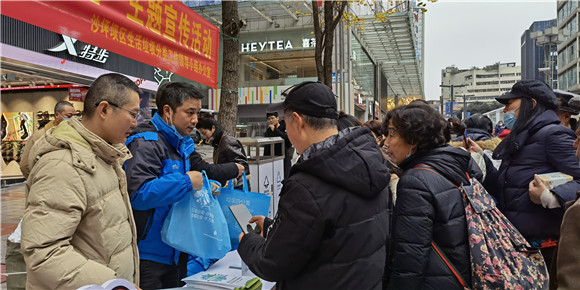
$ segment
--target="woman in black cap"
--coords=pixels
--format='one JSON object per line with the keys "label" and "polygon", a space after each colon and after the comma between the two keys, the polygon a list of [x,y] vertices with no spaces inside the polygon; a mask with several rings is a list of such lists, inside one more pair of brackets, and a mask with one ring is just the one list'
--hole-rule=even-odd
{"label": "woman in black cap", "polygon": [[[545,191],[537,174],[560,172],[570,175],[576,180],[580,180],[580,168],[573,145],[575,138],[574,132],[561,125],[555,111],[558,107],[558,102],[552,90],[543,82],[536,80],[522,80],[515,84],[509,92],[495,99],[505,105],[504,112],[513,122],[505,122],[506,126],[513,131],[494,149],[493,158],[503,160],[500,167],[496,172],[492,166],[487,167],[487,177],[484,184],[487,190],[497,198],[498,207],[513,224],[533,246],[540,247],[550,271],[550,289],[556,285],[556,247],[560,232],[560,227],[564,212],[563,203],[574,199],[576,191],[580,190],[578,182],[569,182]],[[469,148],[476,151],[476,145]]]}

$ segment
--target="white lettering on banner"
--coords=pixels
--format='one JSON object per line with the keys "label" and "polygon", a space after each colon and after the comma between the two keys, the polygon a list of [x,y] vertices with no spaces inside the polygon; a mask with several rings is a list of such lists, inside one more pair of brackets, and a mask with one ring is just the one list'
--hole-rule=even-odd
{"label": "white lettering on banner", "polygon": [[[259,42],[241,43],[241,52],[254,52],[263,51],[269,48],[269,50],[282,50],[293,49],[293,46],[290,40],[280,40],[276,41],[269,41]],[[307,40],[311,47],[315,47],[312,44],[314,39],[307,39]],[[302,45],[306,48],[307,46]],[[303,44],[307,42],[303,42]]]}

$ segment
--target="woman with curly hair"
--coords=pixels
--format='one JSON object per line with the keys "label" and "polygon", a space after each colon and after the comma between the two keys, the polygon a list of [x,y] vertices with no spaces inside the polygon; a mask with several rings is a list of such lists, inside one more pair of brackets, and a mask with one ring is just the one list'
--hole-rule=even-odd
{"label": "woman with curly hair", "polygon": [[[227,133],[219,123],[215,120],[211,114],[205,114],[200,117],[200,121],[196,124],[196,128],[198,129],[205,140],[205,143],[210,144],[214,147],[213,156],[213,164],[219,164],[233,162],[241,164],[245,169],[246,174],[250,175],[249,166],[247,160],[247,156],[241,142]],[[235,188],[242,189],[241,176],[237,180]],[[228,181],[226,180],[216,180],[223,185]]]}
{"label": "woman with curly hair", "polygon": [[481,173],[472,160],[469,152],[448,145],[450,124],[430,106],[418,103],[413,103],[406,106],[398,107],[388,113],[383,123],[383,131],[387,133],[385,145],[391,158],[403,171],[397,186],[397,199],[393,217],[392,245],[390,254],[391,260],[390,278],[388,282],[388,289],[463,289],[441,258],[437,255],[432,246],[432,241],[442,250],[454,265],[466,283],[470,284],[471,269],[465,212],[461,192],[454,186],[469,183],[466,172],[472,177],[481,178]]}

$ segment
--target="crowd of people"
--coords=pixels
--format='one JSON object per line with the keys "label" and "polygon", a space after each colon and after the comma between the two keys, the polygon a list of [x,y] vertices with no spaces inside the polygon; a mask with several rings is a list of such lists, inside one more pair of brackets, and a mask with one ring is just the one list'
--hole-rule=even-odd
{"label": "crowd of people", "polygon": [[[383,121],[372,120],[365,123],[339,110],[332,89],[319,82],[303,82],[284,91],[284,102],[268,107],[266,136],[282,137],[286,144],[266,151],[287,155],[284,181],[275,218],[255,216],[249,221],[257,223],[261,233],[240,233],[239,255],[252,272],[265,280],[277,282],[277,289],[462,289],[444,261],[436,258],[433,244],[437,245],[469,285],[472,273],[466,215],[462,192],[456,185],[470,183],[470,177],[481,181],[501,211],[533,247],[541,251],[549,271],[550,289],[574,289],[580,285],[580,226],[579,217],[580,169],[579,132],[572,116],[578,113],[575,96],[566,92],[554,91],[541,81],[521,80],[496,100],[504,105],[504,119],[495,125],[485,115],[477,114],[463,120],[446,120],[426,102],[417,100],[389,111]],[[140,89],[129,79],[116,73],[99,76],[87,93],[82,118],[67,116],[71,103],[59,103],[55,109],[59,117],[52,126],[34,136],[34,143],[27,144],[22,164],[27,182],[27,202],[22,224],[22,248],[27,270],[27,289],[72,289],[91,284],[100,284],[112,278],[123,278],[144,289],[181,287],[184,276],[205,270],[216,261],[179,252],[161,240],[161,227],[173,204],[203,185],[202,171],[222,185],[250,170],[243,146],[210,115],[199,117],[202,95],[195,87],[186,83],[172,82],[160,86],[156,98],[158,111],[149,122],[137,125]],[[213,163],[208,163],[200,156],[190,135],[196,127],[214,149]],[[570,176],[572,180],[552,188],[543,183],[538,175],[555,171]],[[294,165],[290,164],[294,148],[300,157]]]}

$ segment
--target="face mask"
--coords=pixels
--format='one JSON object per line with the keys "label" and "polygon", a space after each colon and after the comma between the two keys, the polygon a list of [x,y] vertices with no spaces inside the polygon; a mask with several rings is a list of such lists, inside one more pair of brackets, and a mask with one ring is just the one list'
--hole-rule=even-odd
{"label": "face mask", "polygon": [[63,118],[63,121],[69,121],[72,119],[70,118]]}
{"label": "face mask", "polygon": [[515,124],[517,119],[515,116],[515,110],[519,109],[519,107],[515,109],[507,112],[504,115],[504,124],[507,129],[512,130]]}
{"label": "face mask", "polygon": [[172,122],[172,116],[166,116],[166,120],[165,120],[168,126],[169,126],[175,130],[175,132],[176,132],[180,135],[176,128]]}

